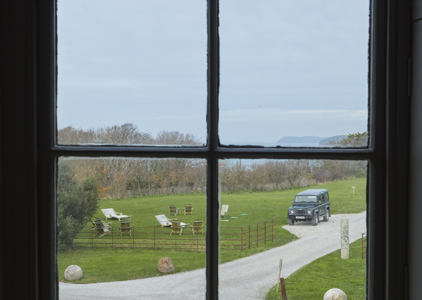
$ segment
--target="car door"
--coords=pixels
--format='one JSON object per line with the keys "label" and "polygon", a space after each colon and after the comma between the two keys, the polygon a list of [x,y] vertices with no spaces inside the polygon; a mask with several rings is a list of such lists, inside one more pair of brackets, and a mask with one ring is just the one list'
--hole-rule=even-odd
{"label": "car door", "polygon": [[322,216],[326,214],[327,213],[326,209],[325,196],[326,195],[322,194],[319,196],[320,200],[320,216]]}
{"label": "car door", "polygon": [[328,202],[328,193],[324,193],[322,196],[323,200],[323,204],[324,214],[328,214],[328,213],[327,209],[329,205]]}
{"label": "car door", "polygon": [[324,214],[323,207],[324,207],[323,203],[323,199],[322,195],[319,195],[318,198],[318,210],[319,216],[322,216]]}

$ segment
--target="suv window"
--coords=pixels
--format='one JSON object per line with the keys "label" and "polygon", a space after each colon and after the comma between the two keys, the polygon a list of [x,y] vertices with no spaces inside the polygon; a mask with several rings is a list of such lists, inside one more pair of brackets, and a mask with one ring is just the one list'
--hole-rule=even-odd
{"label": "suv window", "polygon": [[315,196],[309,196],[297,195],[295,198],[295,203],[316,203],[317,201],[317,197]]}

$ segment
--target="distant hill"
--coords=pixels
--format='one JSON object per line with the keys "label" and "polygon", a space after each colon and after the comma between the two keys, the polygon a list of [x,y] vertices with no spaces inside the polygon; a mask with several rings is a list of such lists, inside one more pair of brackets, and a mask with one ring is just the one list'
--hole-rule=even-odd
{"label": "distant hill", "polygon": [[326,137],[304,136],[300,137],[294,136],[289,136],[283,137],[277,141],[277,144],[290,144],[288,143],[295,144],[318,144],[321,146],[336,146],[338,141],[343,140],[341,139],[347,138],[347,135],[336,135],[338,136]]}
{"label": "distant hill", "polygon": [[319,144],[322,145],[337,145],[337,142],[345,138],[347,138],[347,135],[337,135],[339,136],[335,136],[327,138],[320,140]]}
{"label": "distant hill", "polygon": [[285,136],[287,137],[283,137],[276,142],[279,143],[318,143],[322,140],[328,138],[324,137],[306,136],[301,137],[291,136]]}

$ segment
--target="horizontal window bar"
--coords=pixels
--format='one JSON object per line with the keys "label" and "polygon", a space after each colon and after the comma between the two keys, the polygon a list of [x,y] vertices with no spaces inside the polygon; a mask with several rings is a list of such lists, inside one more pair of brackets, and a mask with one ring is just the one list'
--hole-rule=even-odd
{"label": "horizontal window bar", "polygon": [[201,158],[207,158],[212,156],[216,158],[253,158],[257,159],[262,158],[301,159],[372,159],[375,155],[375,150],[366,148],[346,148],[327,148],[323,149],[307,148],[267,148],[247,147],[225,148],[218,148],[214,151],[204,147],[138,147],[116,146],[58,146],[52,148],[53,155],[60,156],[70,156],[105,157],[110,156],[133,157],[153,157],[157,158],[170,157]]}
{"label": "horizontal window bar", "polygon": [[332,149],[286,148],[218,148],[215,154],[220,158],[272,158],[295,159],[372,159],[375,154],[374,149]]}

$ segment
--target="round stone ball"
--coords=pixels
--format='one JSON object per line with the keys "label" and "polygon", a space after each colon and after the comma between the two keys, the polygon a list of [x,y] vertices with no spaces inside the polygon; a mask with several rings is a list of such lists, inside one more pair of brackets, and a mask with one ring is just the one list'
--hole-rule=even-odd
{"label": "round stone ball", "polygon": [[64,276],[66,280],[71,281],[78,280],[82,278],[83,274],[82,270],[79,266],[75,265],[71,265],[67,267],[64,273]]}
{"label": "round stone ball", "polygon": [[342,290],[337,288],[335,288],[328,290],[325,294],[323,300],[347,300],[347,296],[346,295]]}

